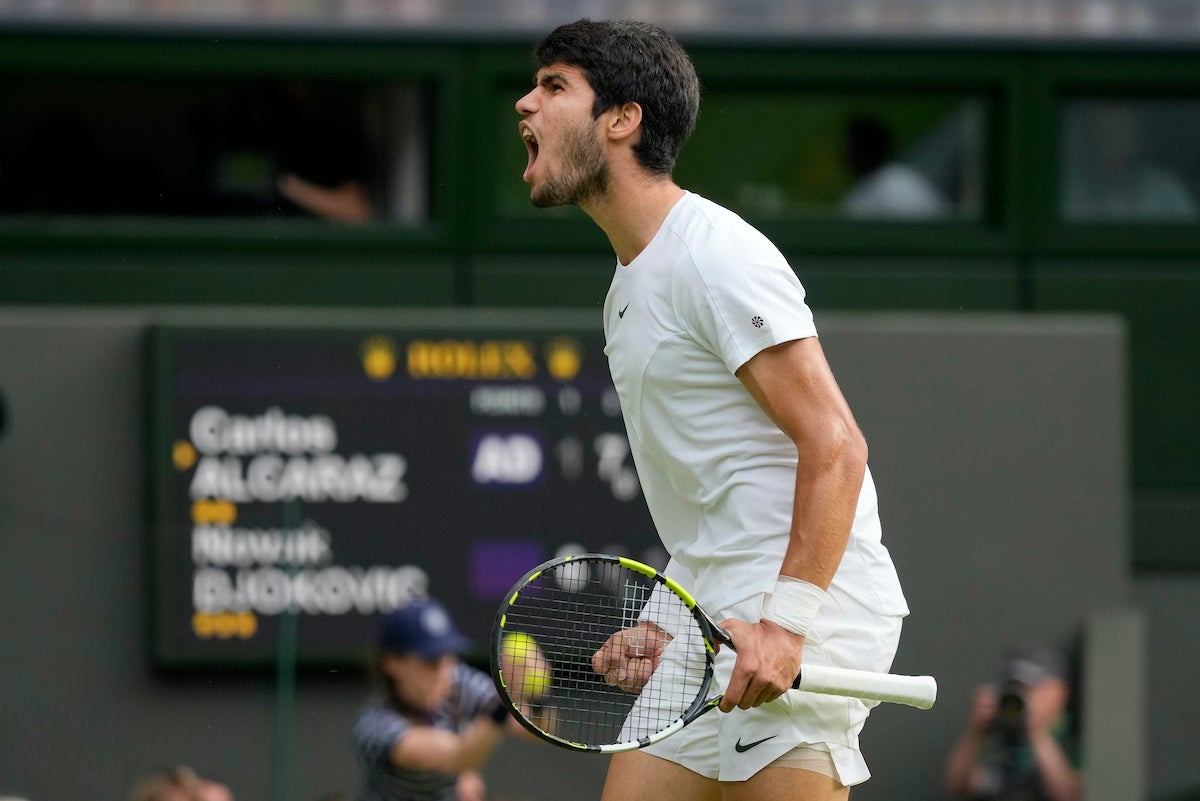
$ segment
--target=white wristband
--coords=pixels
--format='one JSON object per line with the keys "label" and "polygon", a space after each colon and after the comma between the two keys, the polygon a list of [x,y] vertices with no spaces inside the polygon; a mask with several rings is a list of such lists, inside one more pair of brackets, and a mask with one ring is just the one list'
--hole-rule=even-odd
{"label": "white wristband", "polygon": [[765,598],[762,619],[772,621],[790,632],[804,637],[808,636],[826,592],[812,583],[794,577],[780,576],[777,581],[773,592]]}

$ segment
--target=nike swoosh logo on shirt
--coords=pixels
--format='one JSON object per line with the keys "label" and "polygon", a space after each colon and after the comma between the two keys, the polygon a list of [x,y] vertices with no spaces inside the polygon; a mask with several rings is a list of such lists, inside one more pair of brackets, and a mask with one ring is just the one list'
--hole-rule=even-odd
{"label": "nike swoosh logo on shirt", "polygon": [[628,302],[624,308],[620,309],[618,313],[618,318],[623,318],[624,315],[629,306]]}
{"label": "nike swoosh logo on shirt", "polygon": [[778,735],[772,735],[762,739],[745,744],[742,743],[739,738],[735,745],[735,751],[741,753],[749,750],[777,736]]}

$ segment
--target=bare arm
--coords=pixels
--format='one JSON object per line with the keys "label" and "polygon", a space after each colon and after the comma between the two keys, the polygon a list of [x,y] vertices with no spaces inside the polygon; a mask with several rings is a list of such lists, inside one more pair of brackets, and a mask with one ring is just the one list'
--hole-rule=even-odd
{"label": "bare arm", "polygon": [[989,685],[979,687],[973,698],[967,726],[952,750],[947,762],[944,777],[944,786],[948,795],[954,798],[969,798],[973,793],[977,761],[985,732],[995,717],[998,702],[995,689]]}
{"label": "bare arm", "polygon": [[432,770],[447,773],[457,773],[480,768],[497,745],[506,727],[496,724],[488,715],[475,718],[462,732],[457,733],[426,726],[415,727],[400,738],[392,749],[390,756],[392,763],[400,767],[419,770]]}
{"label": "bare arm", "polygon": [[736,373],[758,404],[796,445],[799,457],[791,539],[780,574],[805,580],[826,589],[839,565],[847,543],[865,473],[868,447],[825,359],[818,340],[814,337],[785,343],[757,354]]}
{"label": "bare arm", "polygon": [[1083,785],[1081,777],[1067,759],[1059,745],[1049,733],[1043,732],[1036,735],[1031,735],[1030,741],[1038,767],[1043,787],[1051,801],[1078,801],[1082,795]]}
{"label": "bare arm", "polygon": [[482,776],[476,771],[467,770],[460,774],[456,785],[456,789],[458,801],[486,801],[486,786]]}
{"label": "bare arm", "polygon": [[278,191],[290,201],[320,217],[341,222],[364,222],[370,219],[371,213],[370,203],[366,190],[359,182],[347,181],[334,188],[327,188],[311,182],[291,173],[287,173],[280,176],[277,182]]}
{"label": "bare arm", "polygon": [[1027,729],[1042,785],[1048,797],[1053,801],[1079,801],[1082,795],[1083,782],[1079,773],[1070,762],[1053,734],[1054,725],[1065,712],[1068,692],[1065,682],[1057,679],[1048,679],[1026,690]]}
{"label": "bare arm", "polygon": [[[790,542],[779,575],[802,579],[824,590],[828,587],[843,555],[849,537],[866,468],[867,445],[832,374],[816,337],[787,342],[760,352],[738,370],[737,375],[759,406],[796,446],[798,459]],[[751,623],[733,620],[725,622],[738,648],[738,659],[721,709],[748,708],[774,699],[787,690],[798,673],[804,639],[767,620]]]}

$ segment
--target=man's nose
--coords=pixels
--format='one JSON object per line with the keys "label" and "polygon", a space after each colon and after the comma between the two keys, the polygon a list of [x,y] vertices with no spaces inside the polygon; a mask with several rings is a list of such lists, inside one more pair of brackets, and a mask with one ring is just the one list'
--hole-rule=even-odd
{"label": "man's nose", "polygon": [[531,91],[516,102],[515,106],[516,112],[522,116],[526,116],[532,113],[535,109],[531,98],[534,93],[535,92]]}

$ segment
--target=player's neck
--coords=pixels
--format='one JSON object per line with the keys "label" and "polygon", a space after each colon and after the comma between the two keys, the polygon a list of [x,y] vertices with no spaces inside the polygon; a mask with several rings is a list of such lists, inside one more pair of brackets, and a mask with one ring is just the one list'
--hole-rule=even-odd
{"label": "player's neck", "polygon": [[583,209],[606,234],[621,264],[628,264],[640,254],[655,236],[669,213],[685,192],[670,177],[641,175],[617,178],[603,198],[581,205]]}

